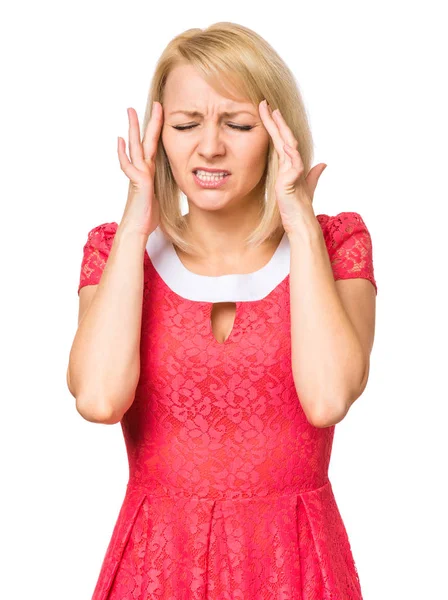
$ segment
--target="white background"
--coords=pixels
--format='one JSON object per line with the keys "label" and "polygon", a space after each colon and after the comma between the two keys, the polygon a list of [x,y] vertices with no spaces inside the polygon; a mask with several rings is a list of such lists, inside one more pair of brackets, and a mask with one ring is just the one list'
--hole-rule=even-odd
{"label": "white background", "polygon": [[127,484],[128,467],[121,427],[88,423],[78,414],[65,382],[68,357],[77,326],[79,270],[88,230],[101,223],[121,220],[129,181],[119,167],[116,147],[118,134],[128,140],[127,106],[136,108],[141,123],[153,70],[161,51],[174,36],[191,27],[205,27],[217,21],[234,21],[257,31],[279,52],[296,76],[306,104],[315,143],[315,161],[328,163],[314,196],[315,214],[357,210],[363,217],[372,235],[375,272],[378,285],[376,334],[368,387],[336,429],[330,471],[334,493],[348,532],[365,600],[412,600],[448,598],[444,573],[447,562],[446,476],[447,334],[445,283],[447,271],[447,158],[446,25],[441,12],[443,3],[328,1],[255,3],[165,2],[15,2],[2,11],[0,39],[2,60],[1,129],[2,300],[1,457],[1,594],[4,599],[89,600],[93,591]]}

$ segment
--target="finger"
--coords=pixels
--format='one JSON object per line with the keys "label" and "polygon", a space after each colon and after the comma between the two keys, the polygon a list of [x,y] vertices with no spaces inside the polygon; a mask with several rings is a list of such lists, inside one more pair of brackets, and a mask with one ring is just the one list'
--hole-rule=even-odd
{"label": "finger", "polygon": [[143,142],[143,152],[145,161],[149,160],[153,161],[157,150],[157,147],[163,122],[163,108],[160,102],[155,101],[152,110],[150,118],[146,130]]}
{"label": "finger", "polygon": [[285,140],[283,140],[278,127],[272,116],[268,107],[263,101],[259,106],[260,114],[263,120],[264,125],[271,136],[276,150],[278,154],[281,161],[284,162],[285,158],[285,153],[283,147]]}
{"label": "finger", "polygon": [[127,108],[129,123],[129,153],[131,161],[136,167],[141,167],[143,162],[143,154],[141,146],[140,137],[140,131],[137,113],[133,108]]}
{"label": "finger", "polygon": [[292,148],[287,144],[285,144],[285,151],[288,155],[291,161],[293,167],[299,175],[303,172],[304,166],[300,154],[296,148]]}
{"label": "finger", "polygon": [[323,163],[314,166],[309,172],[306,178],[306,181],[313,193],[313,195],[316,188],[321,175],[325,169],[327,165]]}
{"label": "finger", "polygon": [[126,144],[124,139],[118,136],[118,156],[121,168],[126,175],[133,181],[137,181],[140,174],[140,171],[130,162],[128,157],[125,151],[125,146]]}
{"label": "finger", "polygon": [[309,174],[305,177],[304,184],[310,198],[313,199],[316,187],[320,176],[325,167],[322,163],[314,166],[308,173]]}
{"label": "finger", "polygon": [[272,116],[277,124],[279,128],[281,134],[284,139],[286,144],[292,148],[298,149],[298,143],[289,127],[279,109],[275,109],[272,114]]}
{"label": "finger", "polygon": [[[283,139],[287,140],[286,143],[291,149],[298,150],[298,143],[289,127],[281,114],[279,109],[275,109],[272,114],[272,116],[278,127]],[[292,159],[290,161],[289,167],[293,165]],[[289,153],[287,153],[288,157],[291,158]],[[285,163],[287,162],[285,158]]]}

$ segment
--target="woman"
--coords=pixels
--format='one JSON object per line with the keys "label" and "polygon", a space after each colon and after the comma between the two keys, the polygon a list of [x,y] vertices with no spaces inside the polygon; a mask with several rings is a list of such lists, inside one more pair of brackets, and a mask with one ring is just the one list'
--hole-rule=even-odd
{"label": "woman", "polygon": [[[158,62],[148,99],[141,143],[137,112],[129,110],[129,155],[121,138],[118,143],[119,163],[130,181],[128,199],[121,222],[102,223],[89,232],[81,267],[79,327],[72,346],[67,381],[81,415],[91,422],[121,423],[128,453],[130,472],[126,492],[93,595],[93,600],[200,599],[362,599],[359,580],[345,528],[327,475],[335,427],[366,387],[374,335],[376,288],[369,231],[359,213],[345,212],[332,216],[313,213],[313,194],[325,164],[311,167],[312,140],[305,109],[293,76],[276,52],[254,31],[232,23],[217,23],[204,30],[191,29],[172,40]],[[189,213],[181,215],[180,190],[188,197]]]}

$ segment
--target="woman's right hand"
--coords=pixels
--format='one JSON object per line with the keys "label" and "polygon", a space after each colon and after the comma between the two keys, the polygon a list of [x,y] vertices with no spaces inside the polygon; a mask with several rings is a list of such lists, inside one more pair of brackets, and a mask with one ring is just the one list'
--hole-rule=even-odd
{"label": "woman's right hand", "polygon": [[155,158],[163,121],[163,107],[159,102],[155,102],[152,111],[144,137],[143,142],[140,141],[140,131],[137,113],[133,108],[128,108],[129,128],[129,147],[130,161],[125,151],[125,139],[118,137],[118,155],[121,168],[130,181],[127,201],[123,215],[120,223],[120,227],[140,233],[148,237],[158,226],[160,217],[159,203],[154,193]]}

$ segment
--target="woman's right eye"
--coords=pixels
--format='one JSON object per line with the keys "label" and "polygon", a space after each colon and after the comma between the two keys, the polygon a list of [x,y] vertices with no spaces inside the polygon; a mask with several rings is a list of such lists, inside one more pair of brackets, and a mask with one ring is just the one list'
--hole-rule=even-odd
{"label": "woman's right eye", "polygon": [[191,129],[192,128],[196,126],[194,125],[191,125],[187,126],[173,126],[174,129],[181,130]]}
{"label": "woman's right eye", "polygon": [[[228,124],[230,128],[242,131],[249,131],[254,127],[249,125],[240,126],[232,124]],[[173,126],[173,128],[181,131],[189,129],[196,127],[196,123],[191,125],[185,126]]]}

